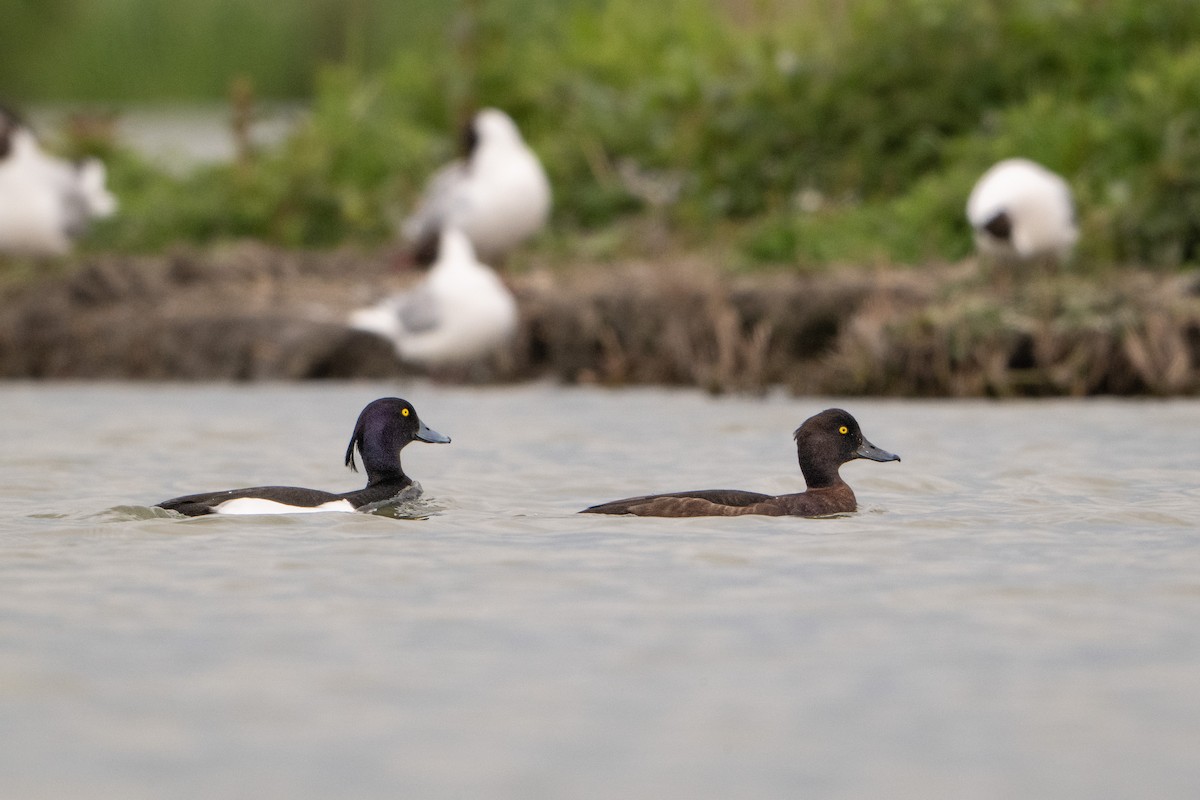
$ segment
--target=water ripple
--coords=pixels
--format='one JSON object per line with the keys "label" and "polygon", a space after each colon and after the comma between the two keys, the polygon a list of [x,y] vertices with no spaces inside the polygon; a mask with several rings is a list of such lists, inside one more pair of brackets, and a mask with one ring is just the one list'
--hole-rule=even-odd
{"label": "water ripple", "polygon": [[[1200,630],[1200,402],[920,403],[842,399],[874,442],[905,455],[902,464],[853,463],[843,468],[862,510],[835,518],[637,519],[575,514],[588,503],[639,492],[718,486],[789,492],[800,484],[789,432],[830,400],[773,396],[763,400],[661,391],[600,391],[531,386],[482,391],[412,383],[285,386],[7,386],[1,424],[10,453],[0,477],[0,709],[0,784],[6,795],[31,797],[398,796],[928,797],[932,796],[1183,797],[1200,781]],[[344,491],[361,486],[339,461],[354,414],[370,398],[404,394],[455,444],[405,450],[405,467],[427,487],[423,499],[388,513],[185,519],[147,504],[197,487],[285,482]],[[61,423],[83,405],[89,427]]]}

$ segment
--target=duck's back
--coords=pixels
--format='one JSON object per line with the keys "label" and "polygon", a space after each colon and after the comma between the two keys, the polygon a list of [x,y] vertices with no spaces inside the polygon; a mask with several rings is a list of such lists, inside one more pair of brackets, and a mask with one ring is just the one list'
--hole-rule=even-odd
{"label": "duck's back", "polygon": [[297,513],[323,511],[353,511],[355,506],[341,496],[333,493],[299,487],[279,486],[268,486],[193,494],[176,498],[157,504],[161,508],[176,511],[187,516],[199,516],[211,514],[238,514]]}
{"label": "duck's back", "polygon": [[693,491],[640,496],[601,504],[584,509],[584,513],[669,517],[718,516],[735,516],[751,514],[771,514],[775,512],[759,510],[775,498],[769,495],[741,490],[701,490]]}
{"label": "duck's back", "polygon": [[739,516],[745,515],[814,517],[853,512],[856,508],[856,499],[850,487],[843,482],[830,487],[810,490],[802,493],[776,496],[740,490],[704,490],[642,496],[601,504],[584,509],[583,513],[664,517]]}

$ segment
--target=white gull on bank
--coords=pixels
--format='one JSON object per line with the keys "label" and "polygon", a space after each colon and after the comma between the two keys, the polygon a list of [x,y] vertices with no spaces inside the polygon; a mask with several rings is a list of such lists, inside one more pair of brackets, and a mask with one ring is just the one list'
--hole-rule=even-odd
{"label": "white gull on bank", "polygon": [[967,216],[974,231],[976,244],[982,254],[1000,260],[1024,262],[1042,257],[1062,261],[1069,257],[1078,238],[1071,189],[1061,176],[1030,160],[1013,157],[995,164],[977,182],[968,199]]}
{"label": "white gull on bank", "polygon": [[405,362],[428,368],[458,367],[468,365],[490,355],[508,342],[516,331],[518,315],[516,302],[512,294],[492,269],[478,260],[466,235],[457,229],[449,228],[441,232],[437,260],[423,280],[411,290],[391,296],[377,305],[352,312],[349,322],[351,327],[373,333],[392,341],[400,358]]}
{"label": "white gull on bank", "polygon": [[431,178],[415,211],[403,224],[403,233],[412,245],[419,261],[426,264],[433,260],[439,233],[446,228],[457,228],[466,234],[481,259],[488,263],[496,264],[515,247],[541,229],[547,221],[551,204],[550,184],[538,158],[526,144],[513,120],[503,111],[488,108],[476,113],[464,135],[466,156],[443,167]]}
{"label": "white gull on bank", "polygon": [[95,158],[75,163],[47,154],[40,146],[31,130],[9,111],[0,108],[0,252],[43,257],[64,255],[70,251],[73,241],[85,232],[91,220],[108,216],[116,211],[117,199],[105,188],[106,174],[104,164]]}

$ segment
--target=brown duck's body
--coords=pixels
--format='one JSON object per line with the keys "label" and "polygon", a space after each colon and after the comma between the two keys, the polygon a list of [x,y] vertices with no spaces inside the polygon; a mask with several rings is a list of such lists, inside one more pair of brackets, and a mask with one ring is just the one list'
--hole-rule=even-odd
{"label": "brown duck's body", "polygon": [[583,513],[668,517],[723,516],[755,515],[816,517],[853,512],[857,509],[855,494],[839,475],[840,464],[859,458],[881,461],[900,461],[899,457],[876,447],[863,437],[857,423],[851,415],[839,409],[829,409],[807,420],[795,433],[799,462],[808,487],[806,492],[776,496],[740,490],[702,490],[640,496],[596,505],[585,509]]}
{"label": "brown duck's body", "polygon": [[643,496],[594,506],[586,509],[586,513],[621,514],[664,517],[722,516],[756,515],[817,517],[856,511],[856,498],[848,485],[843,482],[839,485],[810,490],[806,492],[776,496],[737,490],[707,490]]}

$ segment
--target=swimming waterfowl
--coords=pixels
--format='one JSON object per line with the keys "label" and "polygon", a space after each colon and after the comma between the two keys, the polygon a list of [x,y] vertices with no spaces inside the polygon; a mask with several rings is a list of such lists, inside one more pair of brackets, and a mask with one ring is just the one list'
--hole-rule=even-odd
{"label": "swimming waterfowl", "polygon": [[464,157],[441,168],[429,181],[416,210],[403,224],[402,231],[413,247],[416,260],[422,264],[434,263],[440,232],[447,227],[458,228],[466,234],[482,261],[498,265],[506,254],[545,225],[551,205],[551,187],[538,158],[526,144],[512,118],[499,109],[489,108],[479,111],[473,118],[463,135]]}
{"label": "swimming waterfowl", "polygon": [[580,513],[625,514],[641,516],[674,517],[758,515],[815,517],[855,511],[857,506],[854,491],[840,478],[839,467],[849,461],[862,458],[878,461],[899,461],[900,457],[876,447],[864,437],[856,420],[846,411],[834,408],[826,410],[806,420],[794,433],[800,466],[807,485],[806,492],[776,496],[740,490],[703,490],[641,496],[600,504],[585,509]]}
{"label": "swimming waterfowl", "polygon": [[405,474],[400,463],[400,452],[409,442],[450,443],[450,438],[430,429],[420,420],[411,404],[399,398],[382,398],[369,403],[360,414],[345,455],[345,465],[357,472],[354,453],[357,447],[369,480],[365,489],[338,494],[314,489],[284,486],[255,487],[189,495],[161,502],[156,506],[190,516],[213,514],[273,514],[335,511],[339,512],[366,511],[393,503],[418,497],[422,491],[420,485]]}
{"label": "swimming waterfowl", "polygon": [[1041,165],[1022,157],[1002,160],[986,171],[973,188],[967,202],[967,217],[974,231],[976,244],[982,254],[1001,261],[1026,262],[1041,258],[1063,261],[1069,257],[1078,238],[1071,190],[1063,178]]}
{"label": "swimming waterfowl", "polygon": [[70,251],[73,241],[85,233],[91,220],[111,215],[116,209],[116,200],[105,187],[106,174],[104,164],[96,159],[88,159],[76,164],[47,154],[40,147],[32,131],[11,111],[0,108],[0,251],[11,254],[44,257],[64,255]]}
{"label": "swimming waterfowl", "polygon": [[508,341],[516,331],[518,314],[516,302],[512,294],[492,269],[477,260],[469,240],[460,230],[449,228],[442,231],[438,257],[425,279],[413,289],[386,299],[377,305],[352,312],[349,323],[352,327],[370,332],[392,341],[400,358],[406,362],[429,368],[439,368],[468,365],[490,354]]}

